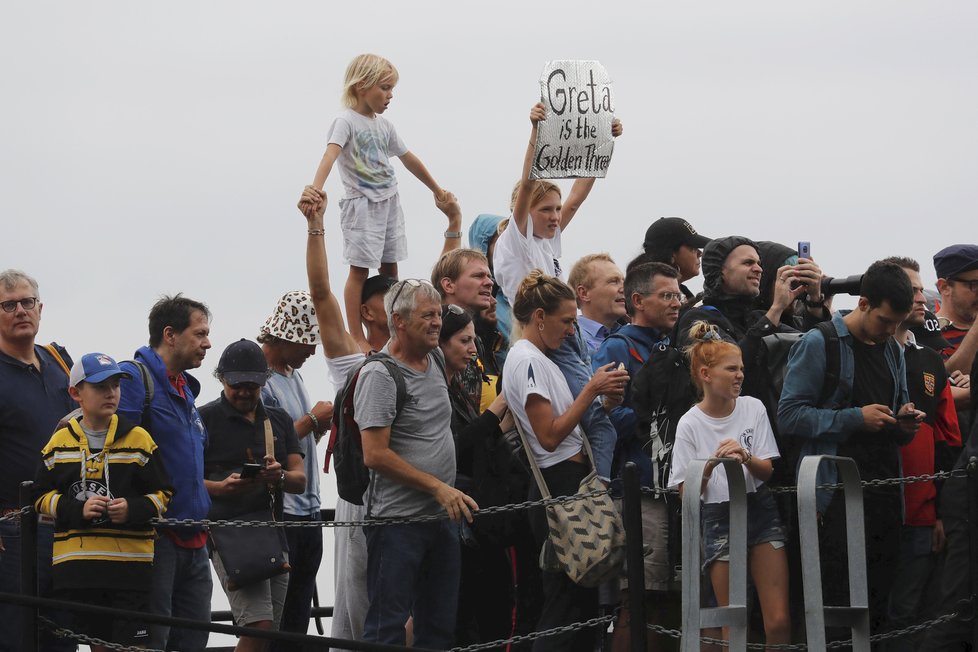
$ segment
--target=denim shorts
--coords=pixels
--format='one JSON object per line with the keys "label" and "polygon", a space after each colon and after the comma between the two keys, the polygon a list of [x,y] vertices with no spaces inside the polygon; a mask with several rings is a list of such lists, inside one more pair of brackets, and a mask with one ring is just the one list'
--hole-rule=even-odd
{"label": "denim shorts", "polygon": [[[747,548],[764,543],[770,543],[776,548],[782,548],[786,540],[786,530],[781,522],[773,494],[763,484],[757,491],[747,494],[748,517],[747,522]],[[714,561],[729,561],[729,502],[703,504],[701,510],[703,568],[704,572]]]}

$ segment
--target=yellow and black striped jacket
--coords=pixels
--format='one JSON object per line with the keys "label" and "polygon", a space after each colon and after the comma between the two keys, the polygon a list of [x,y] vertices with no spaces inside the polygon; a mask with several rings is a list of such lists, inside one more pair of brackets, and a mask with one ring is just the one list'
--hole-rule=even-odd
{"label": "yellow and black striped jacket", "polygon": [[[72,418],[66,427],[57,431],[42,451],[42,464],[37,476],[35,508],[38,512],[55,518],[55,534],[53,554],[53,572],[55,589],[102,588],[125,590],[148,590],[151,580],[155,532],[150,523],[151,518],[163,515],[174,492],[160,458],[156,454],[157,446],[147,431],[114,414],[111,420],[103,450],[93,453],[78,421]],[[128,521],[116,524],[105,518],[93,520],[83,518],[83,505],[92,494],[127,499]]]}

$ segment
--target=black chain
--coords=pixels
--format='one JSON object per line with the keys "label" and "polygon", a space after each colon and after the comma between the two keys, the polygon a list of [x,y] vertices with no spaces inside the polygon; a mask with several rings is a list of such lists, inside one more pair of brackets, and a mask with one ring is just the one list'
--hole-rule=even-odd
{"label": "black chain", "polygon": [[57,624],[40,615],[39,619],[40,623],[53,634],[58,637],[71,639],[83,644],[91,646],[101,646],[122,652],[164,652],[164,651],[151,648],[147,648],[136,646],[129,646],[111,642],[83,634],[74,632],[72,630],[58,626]]}
{"label": "black chain", "polygon": [[611,622],[617,617],[617,612],[604,616],[598,617],[582,622],[542,631],[484,643],[474,644],[469,646],[452,648],[449,652],[477,652],[488,649],[501,647],[508,644],[518,644],[532,641],[537,639],[593,627]]}

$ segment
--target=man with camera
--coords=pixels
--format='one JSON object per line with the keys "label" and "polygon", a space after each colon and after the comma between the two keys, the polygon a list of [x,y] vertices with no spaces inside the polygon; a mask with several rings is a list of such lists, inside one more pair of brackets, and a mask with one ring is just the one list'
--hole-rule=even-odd
{"label": "man with camera", "polygon": [[[839,376],[826,397],[827,350],[831,350],[820,328],[809,331],[791,350],[778,412],[781,436],[800,438],[800,457],[824,454],[850,457],[856,461],[862,480],[901,477],[899,446],[911,441],[924,415],[909,402],[903,349],[892,336],[911,313],[914,293],[906,271],[892,262],[879,261],[870,266],[863,276],[857,309],[836,313],[831,321],[838,336]],[[878,632],[886,616],[887,601],[898,556],[902,498],[899,486],[867,487],[864,493],[870,620],[872,632]],[[824,578],[826,604],[843,604],[848,598],[848,584],[837,580],[848,573],[845,566],[847,538],[843,493],[822,489],[816,496],[821,525],[821,568]],[[837,482],[837,467],[826,463],[819,468],[818,486]]]}
{"label": "man with camera", "polygon": [[[292,418],[282,409],[263,406],[260,393],[267,380],[269,371],[264,352],[255,342],[243,339],[229,345],[222,354],[215,375],[224,385],[220,398],[200,408],[200,414],[210,437],[204,460],[205,486],[213,501],[210,518],[234,518],[244,514],[265,511],[273,500],[276,519],[282,519],[282,493],[301,494],[307,486],[301,451]],[[219,542],[212,562],[228,598],[235,625],[274,630],[279,625],[288,584],[288,574],[281,574],[234,589],[229,582],[229,572],[220,545],[247,544],[247,536],[242,536],[239,541]],[[268,642],[252,638],[247,649],[266,650]]]}

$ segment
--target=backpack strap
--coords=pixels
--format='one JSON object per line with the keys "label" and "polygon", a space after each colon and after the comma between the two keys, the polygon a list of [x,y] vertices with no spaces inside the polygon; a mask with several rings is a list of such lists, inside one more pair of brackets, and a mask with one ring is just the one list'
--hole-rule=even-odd
{"label": "backpack strap", "polygon": [[151,425],[151,406],[152,398],[155,392],[155,382],[147,366],[143,363],[134,359],[123,361],[121,364],[125,363],[132,364],[139,372],[144,390],[144,394],[143,405],[140,418],[140,426],[152,434]]}
{"label": "backpack strap", "polygon": [[605,340],[616,338],[625,341],[628,347],[628,353],[641,364],[645,364],[645,361],[638,352],[638,349],[636,341],[625,334],[616,332],[609,335]]}
{"label": "backpack strap", "polygon": [[[396,391],[395,418],[399,415],[407,399],[407,393],[406,382],[403,373],[394,358],[388,354],[382,353],[377,353],[368,357],[361,367],[366,365],[367,362],[374,361],[380,362],[384,365],[395,384]],[[440,365],[443,371],[443,365]]]}
{"label": "backpack strap", "polygon": [[841,349],[839,336],[833,322],[830,320],[817,323],[816,327],[822,334],[825,344],[825,353],[826,357],[825,374],[818,404],[820,406],[824,405],[833,395],[839,386],[841,370]]}
{"label": "backpack strap", "polygon": [[53,342],[49,344],[43,345],[43,347],[52,357],[64,372],[64,373],[70,377],[70,370],[57,348],[56,344]]}

